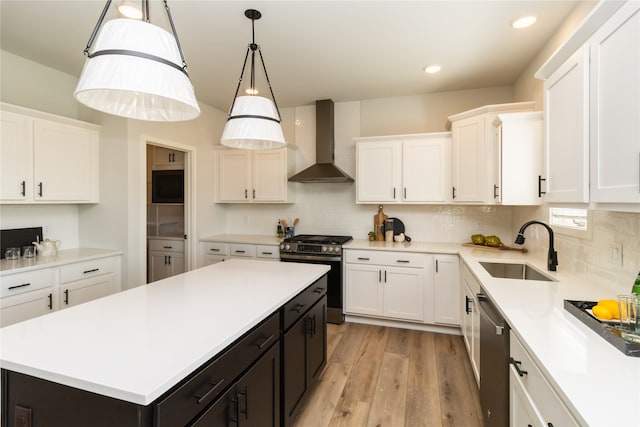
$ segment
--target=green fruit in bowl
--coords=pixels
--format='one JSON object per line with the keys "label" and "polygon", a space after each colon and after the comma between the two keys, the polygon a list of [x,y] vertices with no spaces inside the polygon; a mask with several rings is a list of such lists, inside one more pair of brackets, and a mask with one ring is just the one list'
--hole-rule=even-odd
{"label": "green fruit in bowl", "polygon": [[471,236],[472,243],[478,245],[485,245],[485,236],[481,234],[475,234]]}
{"label": "green fruit in bowl", "polygon": [[498,236],[486,236],[485,239],[486,244],[491,247],[498,247],[503,246],[503,244]]}

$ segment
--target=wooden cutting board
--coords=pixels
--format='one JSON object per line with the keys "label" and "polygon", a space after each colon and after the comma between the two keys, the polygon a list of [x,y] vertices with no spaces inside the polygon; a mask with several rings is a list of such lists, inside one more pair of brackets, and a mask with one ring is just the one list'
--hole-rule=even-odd
{"label": "wooden cutting board", "polygon": [[525,248],[521,248],[511,247],[505,245],[498,247],[494,247],[481,245],[477,245],[470,242],[466,243],[461,244],[464,246],[471,247],[478,249],[484,249],[496,251],[501,251],[508,250],[519,251],[523,253],[527,253],[529,249]]}

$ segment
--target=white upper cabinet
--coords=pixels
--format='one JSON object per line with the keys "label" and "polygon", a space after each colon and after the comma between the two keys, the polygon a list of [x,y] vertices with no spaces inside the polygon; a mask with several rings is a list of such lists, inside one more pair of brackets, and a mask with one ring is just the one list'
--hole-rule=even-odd
{"label": "white upper cabinet", "polygon": [[[496,149],[495,133],[492,124],[497,114],[522,111],[531,111],[535,108],[533,102],[489,105],[464,112],[448,117],[452,124],[452,177],[451,196],[454,203],[477,204],[491,204],[496,203],[494,196],[494,165],[494,153]],[[529,162],[528,158],[523,160]]]}
{"label": "white upper cabinet", "polygon": [[381,137],[356,138],[356,181],[357,203],[441,203],[449,201],[450,173],[450,147],[451,143],[450,132]]}
{"label": "white upper cabinet", "polygon": [[590,42],[591,64],[590,87],[590,136],[591,158],[591,201],[611,203],[640,203],[640,1],[629,1],[595,33]]}
{"label": "white upper cabinet", "polygon": [[218,177],[217,184],[217,203],[290,203],[294,201],[294,186],[288,182],[288,176],[293,173],[294,165],[291,150],[287,148],[282,149],[254,151],[231,149],[224,149],[217,152]]}
{"label": "white upper cabinet", "polygon": [[153,170],[179,170],[184,169],[185,163],[185,152],[178,150],[155,146],[153,146],[153,164],[152,166]]}
{"label": "white upper cabinet", "polygon": [[8,105],[2,103],[2,133],[0,143],[2,178],[0,190],[0,202],[5,203],[97,203],[99,199],[99,126]]}
{"label": "white upper cabinet", "polygon": [[550,202],[562,202],[585,203],[589,202],[589,173],[588,92],[589,52],[586,47],[580,49],[555,71],[544,83],[545,127],[546,190],[545,201]]}
{"label": "white upper cabinet", "polygon": [[493,196],[495,202],[505,205],[535,205],[541,203],[541,180],[543,160],[542,134],[543,130],[542,112],[525,112],[519,113],[499,114],[492,124],[495,134],[493,186]]}

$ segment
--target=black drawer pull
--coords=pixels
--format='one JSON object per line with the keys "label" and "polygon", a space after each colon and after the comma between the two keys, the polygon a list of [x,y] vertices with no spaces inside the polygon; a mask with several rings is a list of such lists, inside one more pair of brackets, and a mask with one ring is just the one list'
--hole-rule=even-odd
{"label": "black drawer pull", "polygon": [[296,311],[297,313],[301,313],[302,309],[306,306],[303,304],[295,304],[297,305],[290,310],[292,311]]}
{"label": "black drawer pull", "polygon": [[218,252],[221,250],[218,248],[210,248],[210,251]]}
{"label": "black drawer pull", "polygon": [[49,304],[48,302],[48,307],[51,311],[52,309],[52,294],[51,292],[48,296]]}
{"label": "black drawer pull", "polygon": [[83,271],[83,274],[86,274],[95,272],[99,271],[99,268],[96,268],[92,269]]}
{"label": "black drawer pull", "polygon": [[38,195],[39,197],[43,197],[43,184],[41,181],[38,185],[39,190],[38,191]]}
{"label": "black drawer pull", "polygon": [[206,391],[206,392],[200,395],[194,395],[194,396],[197,400],[197,404],[200,404],[210,396],[224,381],[224,379],[225,378],[221,379],[216,383],[207,383],[206,385],[212,386]]}
{"label": "black drawer pull", "polygon": [[233,252],[238,253],[244,254],[246,252],[243,250],[236,250]]}
{"label": "black drawer pull", "polygon": [[367,257],[358,257],[357,259],[361,261],[368,261],[371,259]]}
{"label": "black drawer pull", "polygon": [[64,302],[67,306],[69,303],[69,291],[67,288],[64,292],[65,298],[64,297]]}
{"label": "black drawer pull", "polygon": [[408,260],[398,260],[395,262],[400,263],[410,263],[410,261]]}
{"label": "black drawer pull", "polygon": [[[248,411],[249,413],[248,404],[248,387],[245,387],[244,391],[238,391],[238,411],[241,413],[245,414],[245,419],[248,419]],[[243,410],[240,409],[239,400],[240,400],[240,396],[244,396],[245,404],[245,409]]]}
{"label": "black drawer pull", "polygon": [[260,349],[264,348],[267,343],[273,339],[275,335],[273,334],[272,334],[268,337],[264,338],[262,342],[258,344],[256,344],[258,348],[259,349]]}
{"label": "black drawer pull", "polygon": [[512,358],[510,358],[509,361],[509,363],[513,365],[515,368],[519,376],[522,377],[528,374],[528,372],[520,369],[521,361],[518,361]]}
{"label": "black drawer pull", "polygon": [[21,185],[21,195],[24,196],[26,195],[26,181],[23,180],[20,185]]}
{"label": "black drawer pull", "polygon": [[8,290],[11,290],[28,286],[31,284],[29,283],[26,283],[22,284],[9,287]]}
{"label": "black drawer pull", "polygon": [[261,252],[262,255],[273,255],[273,252]]}
{"label": "black drawer pull", "polygon": [[163,249],[172,249],[172,246],[163,246]]}
{"label": "black drawer pull", "polygon": [[323,287],[318,287],[312,292],[319,294],[320,294],[326,289]]}

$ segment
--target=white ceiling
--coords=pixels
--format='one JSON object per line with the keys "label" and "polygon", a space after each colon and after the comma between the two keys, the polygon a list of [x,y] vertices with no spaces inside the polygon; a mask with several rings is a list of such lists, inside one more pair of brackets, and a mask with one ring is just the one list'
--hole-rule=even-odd
{"label": "white ceiling", "polygon": [[[262,11],[262,19],[256,21],[256,42],[260,45],[278,104],[282,107],[312,104],[315,100],[330,98],[336,102],[507,85],[511,85],[575,6],[577,1],[552,0],[536,1],[261,1],[168,0],[198,100],[224,111],[228,110],[235,91],[246,49],[251,39],[251,21],[244,16],[244,9],[253,8]],[[80,73],[84,59],[83,50],[105,4],[103,0],[45,1],[21,0],[0,0],[0,37],[2,49],[76,76]],[[168,29],[168,22],[160,0],[150,0],[152,23]],[[524,30],[513,30],[510,25],[511,20],[526,14],[536,15],[539,19],[534,26]],[[422,67],[434,63],[442,64],[442,71],[434,76],[421,72]],[[117,17],[115,0],[106,18]]]}

